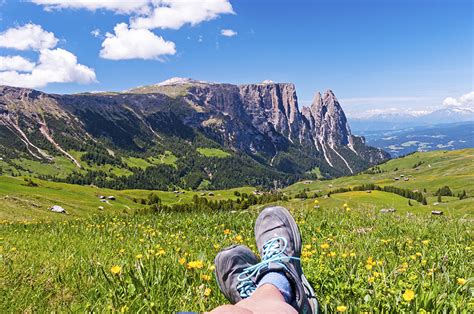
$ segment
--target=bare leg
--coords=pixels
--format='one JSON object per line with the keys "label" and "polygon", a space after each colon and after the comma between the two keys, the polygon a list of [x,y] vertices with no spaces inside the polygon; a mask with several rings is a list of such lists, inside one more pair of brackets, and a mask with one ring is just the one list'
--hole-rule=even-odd
{"label": "bare leg", "polygon": [[278,289],[274,286],[270,284],[264,284],[256,289],[254,293],[248,298],[241,301],[234,305],[226,305],[220,306],[210,312],[215,314],[226,313],[246,314],[269,313],[279,314],[277,313],[293,314],[297,312],[292,306],[285,302],[284,298]]}

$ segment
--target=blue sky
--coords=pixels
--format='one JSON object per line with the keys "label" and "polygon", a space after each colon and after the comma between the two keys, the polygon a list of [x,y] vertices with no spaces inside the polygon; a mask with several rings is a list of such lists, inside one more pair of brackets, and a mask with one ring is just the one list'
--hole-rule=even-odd
{"label": "blue sky", "polygon": [[[300,104],[308,105],[317,90],[333,89],[346,111],[353,114],[373,109],[428,110],[442,106],[447,96],[456,99],[473,91],[473,13],[471,1],[356,1],[352,1],[211,0],[201,1],[165,0],[154,7],[151,0],[136,0],[134,8],[130,8],[131,1],[81,1],[72,6],[69,0],[36,0],[22,1],[0,0],[0,55],[4,62],[4,69],[0,60],[0,83],[28,84],[32,87],[49,92],[60,93],[107,90],[119,91],[136,86],[156,83],[172,77],[188,77],[215,82],[240,83],[259,82],[268,79],[278,82],[292,82],[296,84]],[[24,25],[35,25],[52,34],[36,46],[28,41],[23,46],[7,42],[18,35],[5,36],[10,28],[24,30]],[[174,9],[159,18],[153,20],[151,12],[163,4]],[[12,68],[12,56],[21,56],[31,64]],[[64,73],[54,73],[57,60],[63,58],[68,62]],[[34,35],[35,40],[44,35],[31,26],[28,33]],[[122,34],[113,30],[121,22]],[[228,34],[237,33],[230,37],[221,35],[224,29]],[[120,43],[130,43],[126,49],[121,49]],[[29,72],[38,67],[33,79]],[[107,42],[106,33],[112,38]],[[45,59],[40,65],[40,57]],[[71,55],[78,59],[73,61]]]}

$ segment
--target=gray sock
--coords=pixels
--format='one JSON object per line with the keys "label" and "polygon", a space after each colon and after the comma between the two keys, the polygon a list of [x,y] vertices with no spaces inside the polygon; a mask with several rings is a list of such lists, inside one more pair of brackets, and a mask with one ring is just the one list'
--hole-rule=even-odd
{"label": "gray sock", "polygon": [[277,288],[284,297],[286,303],[290,304],[294,301],[295,297],[293,289],[289,281],[285,275],[282,272],[272,271],[263,276],[259,281],[257,287],[259,287],[265,284],[271,284]]}

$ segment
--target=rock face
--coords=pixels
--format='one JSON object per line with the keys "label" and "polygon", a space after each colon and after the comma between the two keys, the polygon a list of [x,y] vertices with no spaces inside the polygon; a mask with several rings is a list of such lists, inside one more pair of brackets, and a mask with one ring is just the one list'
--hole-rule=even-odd
{"label": "rock face", "polygon": [[68,152],[87,142],[95,147],[99,145],[108,151],[132,152],[140,157],[167,139],[176,138],[186,141],[196,141],[196,136],[202,136],[225,149],[231,149],[237,154],[245,154],[265,167],[270,167],[280,172],[300,175],[316,168],[324,177],[353,174],[390,157],[382,150],[366,146],[364,138],[352,135],[343,110],[334,93],[328,89],[323,95],[317,93],[311,106],[300,109],[294,84],[267,81],[259,84],[233,85],[174,78],[159,84],[141,87],[120,93],[81,94],[71,95],[52,95],[28,89],[8,87],[0,87],[0,153],[8,154],[10,147],[20,147],[34,159],[47,160],[51,154],[64,155],[80,168],[80,163]]}
{"label": "rock face", "polygon": [[374,164],[389,158],[388,154],[382,150],[366,146],[364,138],[352,135],[344,112],[334,93],[330,89],[323,94],[317,93],[310,108],[304,107],[299,111],[295,85],[285,83],[263,83],[236,86],[221,84],[212,84],[202,85],[189,89],[188,100],[194,104],[207,109],[211,114],[207,120],[200,122],[204,126],[212,125],[211,121],[225,121],[226,128],[212,131],[220,134],[224,142],[233,147],[244,150],[251,155],[259,153],[270,159],[269,164],[274,165],[279,153],[289,151],[290,147],[302,149],[309,158],[322,158],[323,168],[329,167],[343,174],[351,174],[359,171],[369,164]]}

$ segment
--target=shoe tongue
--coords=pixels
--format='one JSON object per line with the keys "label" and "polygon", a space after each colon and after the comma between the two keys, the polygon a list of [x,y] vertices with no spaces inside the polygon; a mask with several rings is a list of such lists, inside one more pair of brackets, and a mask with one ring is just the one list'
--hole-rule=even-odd
{"label": "shoe tongue", "polygon": [[267,260],[274,257],[278,255],[286,255],[284,251],[282,251],[282,245],[284,245],[279,238],[276,240],[272,240],[271,245],[267,246],[269,247],[264,248],[264,251],[267,251],[263,259],[263,260]]}

